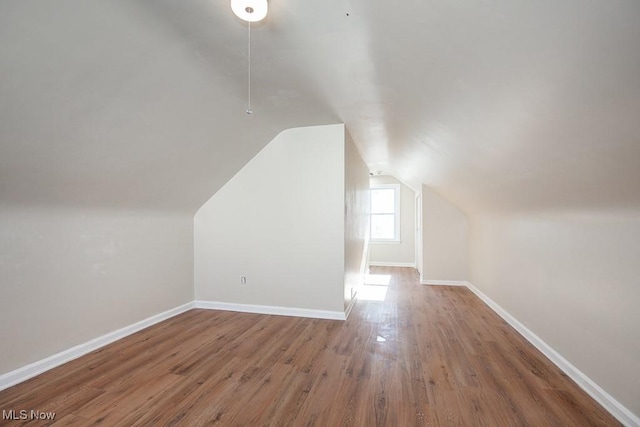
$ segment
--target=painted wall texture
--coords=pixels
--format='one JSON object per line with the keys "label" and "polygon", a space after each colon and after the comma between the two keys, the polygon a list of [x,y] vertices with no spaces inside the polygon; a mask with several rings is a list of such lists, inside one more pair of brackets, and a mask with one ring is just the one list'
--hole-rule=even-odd
{"label": "painted wall texture", "polygon": [[437,280],[466,281],[468,277],[468,219],[464,213],[429,187],[422,185],[422,237],[423,247],[422,280]]}
{"label": "painted wall texture", "polygon": [[592,215],[556,216],[506,216],[473,217],[470,223],[471,248],[470,281],[546,342],[621,403],[636,414],[640,414],[640,311],[637,306],[640,299],[640,265],[637,261],[640,250],[640,218]]}
{"label": "painted wall texture", "polygon": [[40,208],[0,209],[0,340],[0,375],[193,300],[193,219],[189,212],[175,212],[98,210],[52,206]]}
{"label": "painted wall texture", "polygon": [[[195,218],[195,295],[200,300],[344,312],[345,274],[345,188],[349,188],[350,200],[356,200],[353,194],[362,185],[356,176],[345,185],[345,155],[349,156],[352,165],[359,165],[352,146],[345,154],[345,125],[330,125],[285,130],[276,137],[198,211]],[[360,249],[362,238],[349,234],[348,247],[354,256],[348,258],[348,270],[351,274],[360,268],[355,255]],[[349,220],[349,228],[362,229],[360,222]],[[247,276],[247,285],[240,285],[240,276]],[[358,208],[351,210],[355,218],[361,215]]]}
{"label": "painted wall texture", "polygon": [[369,212],[370,208],[369,193],[369,171],[360,154],[349,132],[345,130],[345,244],[345,258],[344,305],[346,309],[351,302],[359,286],[363,284],[366,265],[369,237]]}

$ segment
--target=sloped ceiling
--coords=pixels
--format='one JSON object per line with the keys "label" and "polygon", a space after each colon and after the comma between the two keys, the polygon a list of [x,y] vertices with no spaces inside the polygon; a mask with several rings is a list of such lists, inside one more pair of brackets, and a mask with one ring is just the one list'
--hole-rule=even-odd
{"label": "sloped ceiling", "polygon": [[0,204],[76,204],[92,206],[130,206],[194,211],[281,130],[299,126],[345,122],[372,171],[394,175],[415,188],[425,182],[467,212],[541,210],[640,210],[640,2],[583,0],[553,1],[337,1],[271,0],[269,18],[252,28],[252,116],[247,116],[246,24],[233,16],[227,0],[137,0],[83,1],[5,0],[0,3]]}

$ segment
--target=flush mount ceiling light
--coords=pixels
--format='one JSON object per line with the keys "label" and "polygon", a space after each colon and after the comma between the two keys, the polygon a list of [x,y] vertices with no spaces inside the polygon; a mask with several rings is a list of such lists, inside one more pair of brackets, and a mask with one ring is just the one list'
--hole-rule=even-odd
{"label": "flush mount ceiling light", "polygon": [[258,22],[266,17],[268,9],[267,0],[231,0],[231,8],[235,15],[244,20],[250,22]]}

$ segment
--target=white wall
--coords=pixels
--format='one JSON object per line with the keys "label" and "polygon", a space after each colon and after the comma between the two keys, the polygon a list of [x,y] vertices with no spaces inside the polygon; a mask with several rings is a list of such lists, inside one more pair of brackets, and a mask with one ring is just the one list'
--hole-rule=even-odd
{"label": "white wall", "polygon": [[0,215],[0,375],[136,322],[193,300],[192,214],[179,212],[126,211],[47,207],[38,208],[1,207]]}
{"label": "white wall", "polygon": [[466,281],[468,277],[468,223],[466,215],[452,204],[443,198],[428,186],[422,185],[422,217],[423,269],[421,277],[423,281]]}
{"label": "white wall", "polygon": [[409,188],[392,176],[387,176],[382,175],[370,177],[370,185],[383,184],[400,184],[400,243],[392,242],[371,242],[369,259],[372,264],[398,265],[415,266],[416,261],[415,256],[415,193]]}
{"label": "white wall", "polygon": [[369,171],[352,139],[351,135],[345,129],[345,271],[344,306],[346,310],[359,286],[364,282],[367,258],[369,235],[369,213],[370,209],[369,192]]}
{"label": "white wall", "polygon": [[423,238],[422,199],[422,185],[416,194],[415,203],[415,213],[416,230],[415,239],[416,269],[421,277],[424,270],[423,266],[424,262],[423,251]]}
{"label": "white wall", "polygon": [[536,334],[621,403],[636,414],[640,414],[640,294],[640,218],[588,217],[530,217],[480,217],[472,219],[470,228],[471,244],[471,282]]}
{"label": "white wall", "polygon": [[[345,169],[344,125],[329,125],[285,130],[275,138],[198,210],[195,216],[195,294],[197,300],[344,312],[345,214]],[[245,285],[240,284],[240,276],[248,277]]]}

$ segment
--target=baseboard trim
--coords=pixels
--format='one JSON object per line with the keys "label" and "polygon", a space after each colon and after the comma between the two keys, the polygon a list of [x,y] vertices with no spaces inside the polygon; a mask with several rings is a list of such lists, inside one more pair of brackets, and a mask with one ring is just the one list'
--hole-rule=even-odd
{"label": "baseboard trim", "polygon": [[194,302],[190,302],[150,317],[138,322],[101,336],[25,366],[1,375],[0,376],[0,391],[20,383],[56,367],[80,357],[141,330],[160,322],[192,309],[194,306]]}
{"label": "baseboard trim", "polygon": [[233,303],[210,301],[205,301],[195,300],[195,308],[251,313],[260,314],[277,315],[297,317],[315,318],[333,320],[346,320],[345,312],[336,311],[320,310],[274,306],[257,305]]}
{"label": "baseboard trim", "polygon": [[464,281],[460,281],[440,280],[422,280],[421,283],[423,285],[449,286],[467,286],[468,282]]}
{"label": "baseboard trim", "polygon": [[382,267],[397,267],[416,268],[415,263],[399,262],[373,262],[369,261],[369,266]]}
{"label": "baseboard trim", "polygon": [[561,369],[566,374],[588,394],[606,409],[625,426],[632,427],[640,427],[640,418],[619,402],[604,390],[545,342],[539,337],[471,283],[466,282],[467,287],[519,333],[540,351],[553,363]]}
{"label": "baseboard trim", "polygon": [[[334,320],[346,320],[357,300],[355,295],[345,312],[282,307],[228,303],[209,301],[196,301],[187,303],[86,342],[10,372],[0,375],[0,391],[8,388],[105,346],[111,343],[194,308],[221,310],[265,314],[315,318]],[[640,427],[640,418],[615,399],[534,333],[471,283],[456,281],[438,281],[424,280],[422,284],[429,285],[465,286],[478,297],[566,374],[587,393],[626,426]]]}
{"label": "baseboard trim", "polygon": [[357,301],[357,293],[356,293],[351,300],[347,307],[345,311],[345,320],[348,319],[348,318],[351,313],[351,312]]}

